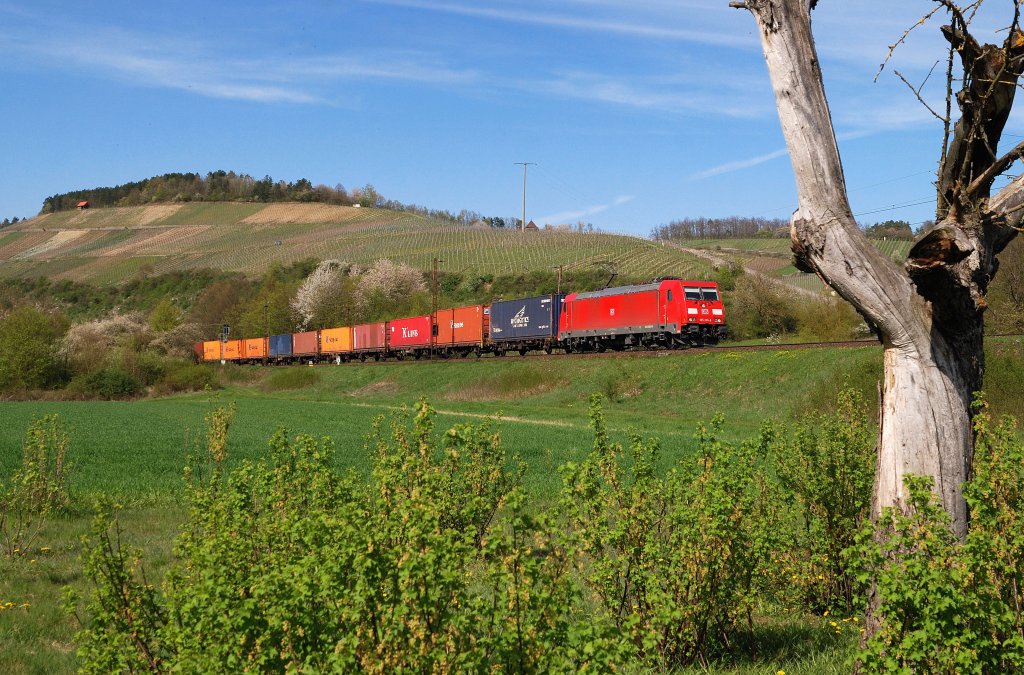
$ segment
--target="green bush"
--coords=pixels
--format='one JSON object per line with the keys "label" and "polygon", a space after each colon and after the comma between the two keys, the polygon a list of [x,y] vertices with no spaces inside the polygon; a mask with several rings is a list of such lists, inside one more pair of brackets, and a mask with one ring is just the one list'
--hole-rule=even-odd
{"label": "green bush", "polygon": [[564,466],[560,511],[566,515],[569,546],[587,588],[605,620],[613,621],[637,652],[653,666],[670,668],[727,652],[739,619],[746,617],[755,602],[756,580],[777,544],[776,496],[766,480],[757,443],[734,446],[720,440],[722,418],[715,418],[710,428],[702,427],[697,432],[698,456],[678,465],[663,479],[655,475],[659,444],[634,436],[628,458],[620,445],[609,443],[598,397],[591,401],[591,419],[595,434],[594,451],[581,463]]}
{"label": "green bush", "polygon": [[59,383],[65,376],[64,362],[60,355],[60,341],[67,329],[67,321],[61,316],[47,314],[30,307],[19,307],[0,317],[0,391],[21,391],[51,387]]}
{"label": "green bush", "polygon": [[137,670],[204,672],[244,671],[445,672],[608,670],[625,655],[609,625],[575,620],[581,606],[565,551],[558,546],[545,519],[526,515],[517,472],[508,473],[496,436],[485,427],[458,427],[447,434],[444,448],[435,446],[429,406],[420,403],[413,429],[377,424],[375,466],[370,484],[335,473],[331,442],[277,433],[271,443],[269,463],[246,462],[226,476],[223,467],[230,412],[212,416],[206,460],[188,463],[189,517],[176,549],[179,560],[159,592],[146,582],[136,552],[120,546],[116,525],[101,517],[87,547],[86,572],[98,588],[84,604],[72,595],[68,608],[79,613],[84,626],[77,638],[83,673]]}
{"label": "green bush", "polygon": [[67,436],[61,427],[57,415],[33,419],[24,441],[21,466],[5,484],[0,481],[0,550],[7,556],[25,555],[38,537],[46,518],[63,512],[69,504],[68,477],[70,466],[66,460]]}
{"label": "green bush", "polygon": [[866,588],[856,580],[843,553],[854,543],[869,514],[876,454],[875,445],[876,428],[869,420],[866,403],[858,390],[846,387],[839,393],[835,412],[808,416],[789,428],[766,426],[764,436],[769,442],[776,473],[782,486],[795,502],[791,520],[792,535],[788,549],[777,559],[781,586],[788,595],[796,593],[800,602],[810,611],[820,613],[829,611],[851,616],[863,606]]}
{"label": "green bush", "polygon": [[172,362],[155,386],[155,391],[160,394],[168,394],[219,388],[220,384],[217,377],[217,371],[209,366],[184,362]]}
{"label": "green bush", "polygon": [[1020,590],[1024,585],[1024,448],[1016,436],[1012,422],[1005,420],[993,430],[987,410],[980,404],[975,420],[977,439],[973,478],[963,490],[973,517],[965,543],[957,542],[950,529],[948,517],[933,494],[931,478],[907,476],[904,483],[909,496],[906,509],[887,508],[877,526],[865,528],[851,554],[851,561],[864,584],[873,578],[880,603],[876,613],[878,629],[858,655],[863,668],[869,672],[983,673],[1020,672],[1024,667],[1024,619],[1022,615]]}
{"label": "green bush", "polygon": [[116,400],[130,398],[138,394],[142,388],[140,382],[129,373],[117,367],[109,367],[89,374],[83,378],[82,383],[87,392],[99,398],[109,400]]}

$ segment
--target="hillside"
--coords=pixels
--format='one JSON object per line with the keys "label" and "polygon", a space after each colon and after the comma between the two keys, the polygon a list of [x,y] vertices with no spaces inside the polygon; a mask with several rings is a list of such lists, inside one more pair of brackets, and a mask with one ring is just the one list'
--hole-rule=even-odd
{"label": "hillside", "polygon": [[368,264],[383,256],[427,271],[434,257],[444,258],[444,270],[480,274],[513,274],[562,266],[570,270],[611,262],[620,274],[643,277],[669,274],[703,279],[711,269],[710,261],[678,249],[632,236],[554,231],[523,233],[485,227],[462,226],[413,214],[379,209],[315,204],[187,203],[65,211],[41,215],[0,231],[0,276],[19,277],[41,276],[110,285],[128,280],[143,270],[154,275],[185,269],[211,268],[259,275],[273,263],[287,264],[307,258],[335,259]]}
{"label": "hillside", "polygon": [[[797,288],[807,291],[822,291],[825,287],[817,275],[799,272],[792,264],[791,242],[788,237],[778,238],[753,237],[742,238],[677,240],[670,244],[684,251],[700,255],[712,263],[731,261],[740,264],[748,271],[775,278]],[[870,240],[882,253],[898,262],[904,261],[913,241],[871,238]]]}

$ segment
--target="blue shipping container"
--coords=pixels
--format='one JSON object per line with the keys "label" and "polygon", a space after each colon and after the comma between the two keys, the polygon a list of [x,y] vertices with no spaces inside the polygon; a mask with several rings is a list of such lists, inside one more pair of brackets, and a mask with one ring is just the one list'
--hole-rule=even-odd
{"label": "blue shipping container", "polygon": [[490,310],[490,327],[491,339],[496,342],[517,340],[553,338],[557,336],[558,328],[558,321],[564,297],[563,293],[502,301],[492,303]]}
{"label": "blue shipping container", "polygon": [[269,339],[269,353],[271,357],[280,356],[291,356],[293,351],[292,342],[292,334],[271,335]]}

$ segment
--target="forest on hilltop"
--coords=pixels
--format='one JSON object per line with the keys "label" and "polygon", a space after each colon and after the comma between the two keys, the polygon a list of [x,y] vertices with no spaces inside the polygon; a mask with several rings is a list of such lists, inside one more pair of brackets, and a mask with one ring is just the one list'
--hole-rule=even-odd
{"label": "forest on hilltop", "polygon": [[220,202],[229,201],[269,203],[280,202],[319,203],[335,205],[371,207],[418,214],[467,224],[483,220],[493,226],[504,226],[506,219],[485,217],[478,213],[464,209],[456,213],[445,210],[432,209],[385,198],[371,185],[347,189],[341,183],[332,187],[321,184],[315,185],[305,177],[292,182],[274,179],[268,175],[258,180],[248,174],[219,170],[202,175],[195,173],[169,173],[111,187],[97,187],[53,195],[44,199],[40,214],[44,214],[75,209],[80,201],[88,201],[91,207],[135,206],[163,202]]}

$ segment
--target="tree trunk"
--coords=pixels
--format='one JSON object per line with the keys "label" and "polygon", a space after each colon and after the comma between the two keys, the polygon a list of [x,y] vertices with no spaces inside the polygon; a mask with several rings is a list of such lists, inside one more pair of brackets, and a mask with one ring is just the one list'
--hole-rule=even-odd
{"label": "tree trunk", "polygon": [[876,327],[885,348],[880,441],[872,512],[877,516],[886,507],[906,504],[903,477],[908,474],[931,476],[956,534],[963,539],[967,529],[967,513],[961,487],[967,478],[973,443],[970,410],[972,392],[980,384],[983,365],[980,308],[963,302],[968,313],[955,316],[920,293],[916,280],[875,249],[858,227],[848,204],[843,173],[811,31],[809,0],[752,0],[734,5],[749,9],[756,19],[798,189],[798,208],[792,217],[791,232],[797,267],[816,272]]}

